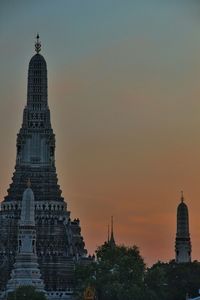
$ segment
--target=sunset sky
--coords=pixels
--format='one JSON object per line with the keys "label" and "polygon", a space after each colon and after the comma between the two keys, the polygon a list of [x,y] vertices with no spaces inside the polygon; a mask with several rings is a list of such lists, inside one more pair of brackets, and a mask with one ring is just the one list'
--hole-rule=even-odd
{"label": "sunset sky", "polygon": [[27,76],[28,63],[34,52],[34,37],[39,31],[42,44],[41,54],[46,58],[48,68],[49,102],[52,124],[56,137],[56,161],[59,183],[73,218],[80,218],[86,247],[91,255],[97,246],[102,244],[107,238],[107,225],[112,214],[115,222],[115,237],[118,244],[138,245],[145,260],[149,265],[161,259],[165,261],[174,258],[174,247],[176,228],[176,209],[180,199],[180,191],[184,189],[185,199],[189,207],[190,221],[190,229],[193,249],[192,258],[200,260],[200,17],[200,3],[196,0],[187,1],[135,0],[42,0],[28,1],[0,0],[0,7],[0,197],[1,201],[6,194],[14,170],[16,150],[16,135],[21,125],[23,108],[26,102]]}

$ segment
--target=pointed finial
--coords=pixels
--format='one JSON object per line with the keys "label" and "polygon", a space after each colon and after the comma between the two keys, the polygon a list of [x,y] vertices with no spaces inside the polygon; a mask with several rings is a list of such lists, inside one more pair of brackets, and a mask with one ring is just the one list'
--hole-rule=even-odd
{"label": "pointed finial", "polygon": [[110,227],[108,223],[108,244],[110,240]]}
{"label": "pointed finial", "polygon": [[111,233],[109,243],[111,246],[112,247],[116,245],[115,242],[114,236],[113,225],[113,215],[111,218]]}
{"label": "pointed finial", "polygon": [[113,216],[111,216],[111,234],[113,234]]}
{"label": "pointed finial", "polygon": [[39,33],[37,33],[35,45],[35,50],[37,54],[41,51],[41,42],[39,40]]}
{"label": "pointed finial", "polygon": [[28,188],[32,187],[31,186],[31,182],[30,178],[28,178],[27,185]]}
{"label": "pointed finial", "polygon": [[184,200],[184,194],[182,190],[181,192],[181,201],[183,204]]}

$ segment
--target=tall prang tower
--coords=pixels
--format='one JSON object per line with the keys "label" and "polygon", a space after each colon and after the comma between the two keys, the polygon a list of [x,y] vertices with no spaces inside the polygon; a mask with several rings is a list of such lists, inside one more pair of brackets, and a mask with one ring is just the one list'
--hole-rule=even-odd
{"label": "tall prang tower", "polygon": [[74,262],[85,258],[87,253],[80,229],[79,219],[71,220],[70,213],[67,208],[67,204],[63,199],[57,177],[55,163],[55,136],[51,127],[50,112],[48,104],[47,75],[47,65],[44,58],[40,53],[41,49],[41,45],[38,34],[35,46],[36,54],[32,57],[29,63],[28,73],[27,102],[23,114],[23,120],[21,128],[17,136],[17,150],[15,170],[6,196],[1,204],[0,217],[0,290],[5,289],[7,283],[10,278],[16,258],[18,246],[18,235],[23,193],[26,188],[27,179],[31,179],[31,185],[35,198],[35,217],[36,241],[36,250],[39,266],[46,291],[51,291],[72,289],[74,283],[73,278]]}
{"label": "tall prang tower", "polygon": [[183,191],[181,197],[181,202],[178,206],[177,211],[177,229],[175,246],[176,262],[179,263],[184,263],[191,262],[191,253],[192,249],[191,244],[189,229],[189,219],[188,208],[184,201]]}

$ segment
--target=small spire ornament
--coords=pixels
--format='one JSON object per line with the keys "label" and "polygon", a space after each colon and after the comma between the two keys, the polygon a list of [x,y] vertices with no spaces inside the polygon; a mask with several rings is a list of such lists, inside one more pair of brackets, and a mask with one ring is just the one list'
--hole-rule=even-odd
{"label": "small spire ornament", "polygon": [[108,244],[110,240],[110,227],[108,223]]}
{"label": "small spire ornament", "polygon": [[182,190],[181,192],[181,201],[183,204],[184,200],[184,194]]}
{"label": "small spire ornament", "polygon": [[39,34],[37,33],[35,45],[35,50],[38,55],[41,50],[41,42],[39,40]]}

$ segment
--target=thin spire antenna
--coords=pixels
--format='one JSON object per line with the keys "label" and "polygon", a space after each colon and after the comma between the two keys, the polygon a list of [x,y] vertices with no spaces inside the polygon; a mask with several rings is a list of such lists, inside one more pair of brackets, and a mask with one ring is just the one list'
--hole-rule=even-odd
{"label": "thin spire antenna", "polygon": [[39,33],[37,33],[35,45],[35,50],[38,55],[41,50],[41,43],[39,39],[40,38]]}
{"label": "thin spire antenna", "polygon": [[116,246],[114,237],[113,222],[113,215],[111,218],[111,231],[109,244],[112,246],[115,246],[115,244]]}
{"label": "thin spire antenna", "polygon": [[111,235],[113,235],[113,215],[111,218]]}
{"label": "thin spire antenna", "polygon": [[183,204],[184,200],[184,194],[182,190],[181,192],[181,201]]}
{"label": "thin spire antenna", "polygon": [[108,244],[110,240],[110,227],[108,223]]}

